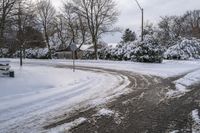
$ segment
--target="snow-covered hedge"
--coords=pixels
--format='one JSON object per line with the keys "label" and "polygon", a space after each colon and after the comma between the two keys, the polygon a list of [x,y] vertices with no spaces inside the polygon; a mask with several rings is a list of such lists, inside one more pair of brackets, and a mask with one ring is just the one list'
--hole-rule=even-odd
{"label": "snow-covered hedge", "polygon": [[137,46],[137,42],[131,42],[127,43],[122,43],[118,44],[115,48],[109,47],[102,48],[99,53],[99,57],[100,59],[111,60],[119,60],[117,61],[126,60],[134,60],[135,58],[134,53],[135,55],[135,50]]}
{"label": "snow-covered hedge", "polygon": [[[144,42],[137,41],[126,43],[122,43],[118,44],[115,48],[109,47],[105,47],[103,48],[98,52],[99,56],[100,59],[109,60],[115,60],[119,61],[123,60],[127,61],[127,60],[131,61],[144,62],[155,62],[159,63],[162,62],[163,56],[163,51],[164,51],[153,38],[146,38]],[[90,51],[87,51],[84,56],[84,59],[94,59],[94,53]]]}
{"label": "snow-covered hedge", "polygon": [[[26,49],[25,52],[25,57],[31,59],[47,59],[48,57],[48,49],[46,48],[33,48],[35,49],[29,48],[31,49]],[[15,57],[19,57],[20,55],[20,51],[17,51],[14,55]]]}
{"label": "snow-covered hedge", "polygon": [[200,59],[200,44],[199,40],[195,39],[196,38],[188,39],[183,38],[183,39],[179,41],[176,45],[169,47],[167,51],[164,54],[165,59],[175,59],[179,60],[196,59]]}

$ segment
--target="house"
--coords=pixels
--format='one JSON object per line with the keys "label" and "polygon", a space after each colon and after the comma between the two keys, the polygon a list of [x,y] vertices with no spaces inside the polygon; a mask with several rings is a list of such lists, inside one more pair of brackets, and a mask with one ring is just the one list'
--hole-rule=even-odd
{"label": "house", "polygon": [[[73,54],[69,45],[67,48],[59,50],[56,51],[54,57],[58,59],[73,59]],[[89,44],[85,45],[82,45],[81,48],[77,51],[76,52],[76,58],[78,59],[82,59],[82,58],[84,54],[84,52],[91,51],[89,52],[94,52],[94,48],[93,44]],[[107,45],[106,43],[102,43],[102,42],[97,46],[98,48],[98,50],[102,48],[103,47],[107,46]],[[77,47],[79,47],[78,45]]]}
{"label": "house", "polygon": [[[54,57],[58,59],[73,59],[73,54],[69,45],[67,48],[59,50],[56,51]],[[81,59],[84,53],[84,51],[85,51],[89,48],[87,47],[91,47],[91,45],[83,45],[80,49],[76,51],[76,58]]]}

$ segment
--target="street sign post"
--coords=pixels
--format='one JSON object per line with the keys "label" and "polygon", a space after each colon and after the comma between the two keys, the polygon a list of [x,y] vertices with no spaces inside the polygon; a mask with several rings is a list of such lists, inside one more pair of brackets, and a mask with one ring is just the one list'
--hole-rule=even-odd
{"label": "street sign post", "polygon": [[73,72],[75,72],[75,52],[77,49],[77,47],[75,43],[72,43],[70,46],[70,48],[72,52],[73,56],[72,54],[73,58]]}

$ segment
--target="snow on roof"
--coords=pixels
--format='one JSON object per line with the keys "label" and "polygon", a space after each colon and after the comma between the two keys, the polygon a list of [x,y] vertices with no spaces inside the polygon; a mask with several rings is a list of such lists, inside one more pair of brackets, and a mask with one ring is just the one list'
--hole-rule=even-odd
{"label": "snow on roof", "polygon": [[89,44],[87,45],[82,45],[80,49],[80,50],[84,51],[91,48],[92,46],[93,48],[93,44]]}

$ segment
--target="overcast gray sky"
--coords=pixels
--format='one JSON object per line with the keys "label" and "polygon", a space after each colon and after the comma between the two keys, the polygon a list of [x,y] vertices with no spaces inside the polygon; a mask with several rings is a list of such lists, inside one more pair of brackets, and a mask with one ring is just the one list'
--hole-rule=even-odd
{"label": "overcast gray sky", "polygon": [[[144,9],[144,17],[145,21],[147,21],[152,22],[156,24],[159,20],[160,16],[171,15],[182,15],[185,11],[189,10],[200,9],[200,0],[138,0],[141,5]],[[140,33],[141,17],[141,13],[134,0],[115,0],[118,6],[119,7],[117,7],[120,13],[119,19],[116,25],[121,28],[124,29],[129,28],[137,32],[138,33]],[[121,38],[121,34],[117,33],[119,34],[109,35],[104,35],[103,40],[107,42],[108,43],[115,43],[119,42]],[[62,0],[52,0],[52,2],[58,7],[62,5],[60,4]]]}

